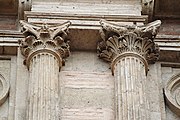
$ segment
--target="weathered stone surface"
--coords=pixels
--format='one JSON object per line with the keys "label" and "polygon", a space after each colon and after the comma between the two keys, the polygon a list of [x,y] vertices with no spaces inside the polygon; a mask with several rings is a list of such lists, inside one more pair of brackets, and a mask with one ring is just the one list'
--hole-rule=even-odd
{"label": "weathered stone surface", "polygon": [[[165,90],[165,95],[167,99],[166,110],[166,119],[171,119],[175,120],[180,118],[178,115],[180,113],[178,112],[180,109],[178,109],[177,98],[175,93],[178,93],[179,85],[178,87],[179,81],[178,83],[179,78],[178,76],[180,72],[180,69],[178,68],[166,67],[162,67],[162,80],[164,84],[163,83],[163,87]],[[174,85],[177,87],[172,86],[170,85]],[[175,81],[177,82],[172,82]],[[169,105],[169,109],[168,107]]]}
{"label": "weathered stone surface", "polygon": [[[109,64],[106,63],[97,57],[96,53],[92,52],[85,52],[79,51],[81,52],[72,52],[70,57],[67,60],[65,67],[62,67],[59,77],[61,89],[61,99],[60,103],[61,109],[62,120],[77,119],[84,120],[91,118],[94,120],[107,120],[114,120],[114,96],[113,98],[114,92],[113,88],[114,84],[114,79],[109,68]],[[177,68],[161,67],[159,63],[149,65],[149,70],[147,78],[148,84],[148,88],[150,97],[149,97],[151,116],[151,120],[156,119],[154,118],[165,120],[173,120],[180,119],[176,115],[166,108],[166,114],[163,107],[164,105],[163,97],[161,92],[163,87],[161,87],[159,82],[161,78],[161,71],[162,73],[162,86],[169,79],[170,79],[173,74],[177,74],[180,70]],[[17,96],[16,107],[16,113],[18,113],[17,120],[24,120],[23,116],[25,115],[26,104],[24,103],[27,93],[24,92],[27,91],[27,87],[23,88],[24,84],[27,80],[28,72],[26,66],[22,65],[23,57],[21,57],[21,60],[18,66],[18,74],[22,74],[18,78],[16,96]],[[106,101],[102,102],[101,100],[101,96],[105,96]],[[74,100],[67,99],[72,97]],[[108,106],[104,108],[102,106]],[[166,119],[163,117],[165,115]],[[97,108],[96,106],[100,106]],[[88,77],[88,79],[85,78]]]}
{"label": "weathered stone surface", "polygon": [[161,24],[161,21],[156,21],[140,27],[136,26],[120,26],[116,24],[113,24],[109,22],[102,20],[101,19],[100,23],[102,27],[100,31],[101,36],[102,40],[98,45],[97,48],[98,56],[103,59],[107,61],[112,62],[120,55],[126,52],[134,52],[144,57],[147,61],[151,63],[156,61],[158,59],[159,55],[159,49],[157,44],[155,44],[154,40],[156,36],[158,31]]}
{"label": "weathered stone surface", "polygon": [[22,54],[25,58],[26,60],[24,62],[27,66],[29,70],[28,92],[28,96],[27,98],[28,102],[27,106],[26,119],[29,120],[39,120],[37,119],[50,120],[48,119],[55,120],[60,119],[59,108],[59,98],[60,100],[59,91],[59,86],[58,73],[60,69],[64,63],[64,59],[69,56],[70,53],[69,48],[68,42],[66,40],[68,29],[70,22],[67,22],[59,26],[51,27],[49,27],[45,24],[41,26],[35,26],[24,21],[19,21],[21,22],[23,35],[25,36],[25,39],[20,41],[20,49]]}
{"label": "weathered stone surface", "polygon": [[166,120],[179,120],[180,118],[179,116],[178,116],[174,113],[167,107],[166,108]]}
{"label": "weathered stone surface", "polygon": [[[149,64],[149,68],[146,80],[146,88],[145,92],[149,95],[147,97],[149,104],[150,120],[178,120],[180,119],[176,111],[168,106],[167,107],[163,97],[163,90],[172,77],[180,73],[180,57],[179,50],[180,52],[179,36],[180,32],[179,21],[179,7],[179,0],[0,0],[0,21],[0,72],[10,84],[9,96],[0,107],[0,120],[26,120],[27,115],[28,97],[28,91],[29,83],[34,83],[45,78],[39,75],[34,80],[28,78],[33,74],[52,72],[54,67],[44,67],[42,64],[46,63],[47,66],[51,66],[52,59],[53,57],[48,54],[42,54],[42,59],[37,56],[33,57],[28,71],[27,67],[22,64],[24,59],[20,52],[18,40],[23,38],[22,33],[20,33],[18,23],[19,19],[25,19],[29,22],[41,26],[41,24],[46,23],[50,25],[49,28],[57,24],[61,24],[69,20],[71,21],[70,32],[68,40],[70,40],[71,51],[74,51],[69,58],[64,59],[66,61],[66,66],[62,68],[60,73],[56,71],[55,76],[59,73],[59,78],[54,79],[53,83],[58,83],[58,89],[62,91],[57,94],[61,102],[56,106],[61,106],[58,110],[60,115],[59,119],[66,120],[114,120],[116,109],[114,92],[114,83],[117,83],[112,75],[108,64],[99,59],[98,58],[95,52],[97,43],[100,39],[100,36],[98,32],[101,27],[99,23],[99,19],[106,19],[112,23],[116,23],[120,26],[133,25],[141,26],[153,17],[153,19],[162,19],[162,25],[159,33],[153,41],[160,46],[160,60],[154,64]],[[126,80],[131,84],[133,80],[136,81],[135,77],[127,77],[133,74],[138,74],[140,77],[144,72],[133,71],[138,64],[132,65],[132,70],[125,66],[133,62],[139,63],[138,61],[134,61],[135,57],[128,57],[124,68],[125,74],[121,73],[123,69],[119,70],[115,69],[119,75],[116,79],[126,77],[122,83]],[[172,91],[172,98],[177,105],[179,102],[179,94],[179,89],[178,84]],[[138,92],[127,91],[126,95],[138,96]],[[43,94],[49,95],[48,89],[40,89]],[[37,90],[37,86],[35,87],[31,84],[33,87],[32,91],[36,94]],[[46,72],[35,70],[38,66],[42,66],[40,70],[45,70]],[[120,61],[115,68],[119,66],[121,68],[123,61]],[[50,78],[54,75],[45,74],[46,77]],[[0,81],[0,95],[2,91],[2,85]],[[127,113],[131,111],[134,108],[128,108]],[[144,69],[142,61],[139,65]],[[37,101],[37,96],[32,99]],[[131,101],[126,102],[130,106]],[[49,79],[48,83],[53,82],[53,81]],[[35,107],[37,102],[33,102]],[[57,98],[53,98],[50,100],[54,100]],[[10,76],[7,78],[6,74]],[[123,86],[121,83],[119,86]],[[47,103],[49,106],[50,102]]]}
{"label": "weathered stone surface", "polygon": [[15,113],[16,99],[16,86],[17,72],[17,57],[15,56],[11,56],[11,62],[10,67],[11,65],[10,76],[10,80],[9,85],[10,83],[9,99],[9,107],[8,116],[8,120],[15,120]]}
{"label": "weathered stone surface", "polygon": [[27,101],[28,89],[28,85],[29,77],[28,70],[26,66],[22,64],[24,60],[24,56],[21,53],[20,49],[18,49],[17,60],[17,68],[14,70],[17,70],[16,76],[14,77],[16,77],[16,81],[15,85],[16,85],[15,89],[16,93],[15,98],[15,103],[14,108],[15,106],[14,116],[12,116],[14,120],[25,120],[26,118],[26,112],[28,100]]}
{"label": "weathered stone surface", "polygon": [[[102,28],[100,31],[102,41],[98,43],[97,48],[98,56],[103,59],[111,63],[112,74],[115,76],[115,119],[118,120],[127,119],[125,120],[137,119],[150,120],[152,116],[149,107],[149,103],[147,91],[147,81],[146,77],[148,69],[148,62],[153,63],[157,60],[159,55],[159,51],[158,47],[154,42],[155,37],[159,29],[161,23],[160,21],[156,21],[140,27],[136,26],[122,26],[102,20],[100,22]],[[161,119],[160,113],[158,118]]]}
{"label": "weathered stone surface", "polygon": [[[131,1],[120,0],[116,1],[104,0],[91,1],[76,0],[60,1],[55,0],[54,3],[52,0],[49,5],[45,2],[44,2],[37,0],[37,3],[35,0],[33,3],[31,11],[38,12],[50,13],[48,12],[55,13],[60,13],[79,14],[87,14],[92,15],[90,14],[103,15],[136,15],[140,16],[141,14],[141,7],[140,0],[129,0]],[[90,8],[93,7],[93,9]],[[100,3],[102,4],[97,4]]]}
{"label": "weathered stone surface", "polygon": [[149,65],[149,69],[147,77],[147,87],[146,91],[148,95],[149,105],[150,112],[151,114],[150,116],[151,120],[156,119],[162,120],[166,120],[165,105],[165,103],[163,93],[163,82],[161,78],[162,71],[161,70],[161,64],[158,62],[154,63],[156,64],[151,64]]}
{"label": "weathered stone surface", "polygon": [[6,119],[4,120],[8,119],[8,111],[10,102],[9,101],[9,97],[7,96],[9,93],[9,89],[10,85],[9,87],[10,77],[10,60],[0,60],[0,77],[1,75],[0,80],[0,119]]}
{"label": "weathered stone surface", "polygon": [[108,64],[103,62],[97,57],[96,53],[92,52],[72,52],[66,64],[62,69],[59,77],[61,89],[61,101],[60,101],[62,120],[68,120],[72,119],[79,120],[114,120],[114,78],[112,77],[110,69],[108,68]]}
{"label": "weathered stone surface", "polygon": [[66,40],[68,32],[68,27],[69,27],[71,23],[69,21],[62,24],[58,26],[50,27],[47,26],[47,24],[43,24],[42,26],[38,26],[30,24],[24,21],[20,21],[22,28],[23,35],[25,36],[25,39],[19,41],[20,43],[20,47],[22,55],[24,55],[26,59],[25,58],[24,64],[26,64],[29,69],[30,62],[33,57],[34,56],[39,54],[40,53],[48,53],[54,55],[58,60],[60,68],[64,63],[64,59],[69,56],[70,53],[68,41]]}
{"label": "weathered stone surface", "polygon": [[180,91],[180,86],[179,88],[180,84],[180,74],[176,74],[178,75],[174,75],[166,84],[164,89],[165,91],[165,95],[167,104],[171,110],[179,116],[180,116],[180,93],[179,95]]}

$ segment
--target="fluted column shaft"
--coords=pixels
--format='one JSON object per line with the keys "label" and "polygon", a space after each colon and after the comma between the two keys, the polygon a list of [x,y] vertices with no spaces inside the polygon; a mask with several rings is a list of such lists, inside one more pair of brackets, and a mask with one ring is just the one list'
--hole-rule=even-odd
{"label": "fluted column shaft", "polygon": [[68,21],[58,26],[49,26],[46,24],[40,25],[34,25],[29,23],[25,21],[19,21],[22,26],[22,31],[25,38],[19,41],[20,43],[20,49],[22,54],[25,58],[24,63],[27,67],[29,70],[30,74],[28,90],[28,99],[27,112],[26,120],[58,120],[60,119],[59,112],[59,85],[58,74],[60,69],[65,62],[65,58],[69,56],[70,53],[68,41],[66,39],[68,31],[68,27],[72,24]]}
{"label": "fluted column shaft", "polygon": [[116,120],[149,120],[148,103],[148,101],[146,93],[146,81],[145,64],[139,57],[135,56],[134,57],[133,54],[130,56],[125,56],[119,59],[114,63],[114,67],[115,87],[115,92]]}
{"label": "fluted column shaft", "polygon": [[59,85],[58,77],[59,67],[57,58],[52,55],[53,54],[47,53],[41,53],[36,55],[31,59],[30,63],[29,72],[30,70],[29,88],[29,92],[28,97],[29,101],[28,102],[28,113],[27,120],[58,120],[59,115],[58,114],[58,106],[59,90],[58,83]]}
{"label": "fluted column shaft", "polygon": [[148,96],[146,90],[147,90],[146,77],[148,70],[148,64],[153,63],[158,59],[159,55],[159,49],[157,44],[155,44],[154,39],[158,31],[161,24],[161,21],[158,20],[143,26],[122,26],[103,20],[100,21],[101,26],[100,33],[102,40],[98,43],[97,48],[98,56],[103,59],[111,63],[112,74],[115,76],[115,120],[150,120],[150,114],[149,109]]}

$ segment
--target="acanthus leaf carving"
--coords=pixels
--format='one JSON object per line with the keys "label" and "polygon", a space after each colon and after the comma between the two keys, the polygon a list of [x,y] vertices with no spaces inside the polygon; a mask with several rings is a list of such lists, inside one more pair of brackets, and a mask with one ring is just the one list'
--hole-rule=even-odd
{"label": "acanthus leaf carving", "polygon": [[39,51],[52,51],[51,53],[57,54],[62,60],[61,62],[62,62],[66,61],[64,59],[68,57],[70,53],[70,49],[69,42],[67,39],[68,31],[68,27],[72,24],[68,21],[58,26],[49,26],[46,24],[41,25],[43,26],[38,25],[34,25],[29,23],[25,21],[20,21],[20,23],[22,27],[22,31],[25,38],[19,41],[20,45],[21,53],[26,57],[25,64],[27,64],[27,58],[33,53]]}
{"label": "acanthus leaf carving", "polygon": [[98,56],[103,59],[107,61],[112,62],[114,58],[115,58],[122,53],[127,52],[135,52],[139,54],[145,58],[149,63],[153,63],[154,62],[158,59],[159,55],[159,50],[158,45],[154,43],[154,39],[156,36],[161,23],[162,22],[158,20],[156,21],[143,26],[120,26],[109,22],[104,20],[101,20],[100,22],[102,29],[100,30],[100,34],[102,39],[103,40],[99,42],[97,48]]}

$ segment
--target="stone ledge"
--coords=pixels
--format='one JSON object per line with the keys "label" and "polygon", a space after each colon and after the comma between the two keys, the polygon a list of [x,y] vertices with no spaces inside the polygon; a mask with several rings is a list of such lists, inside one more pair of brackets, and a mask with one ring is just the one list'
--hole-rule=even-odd
{"label": "stone ledge", "polygon": [[69,27],[71,28],[75,28],[94,29],[99,29],[100,25],[99,23],[100,19],[104,19],[121,24],[126,25],[130,25],[134,24],[141,25],[144,23],[147,23],[147,17],[146,15],[140,16],[136,16],[118,15],[109,15],[91,14],[77,14],[69,13],[67,14],[62,12],[60,13],[47,13],[37,12],[25,11],[25,19],[29,22],[31,23],[38,24],[46,23],[51,25],[56,24],[60,24],[64,22],[69,20],[73,24]]}

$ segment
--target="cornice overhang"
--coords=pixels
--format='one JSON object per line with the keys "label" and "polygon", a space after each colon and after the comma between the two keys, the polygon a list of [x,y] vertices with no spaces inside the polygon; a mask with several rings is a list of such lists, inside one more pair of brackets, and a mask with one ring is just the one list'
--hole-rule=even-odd
{"label": "cornice overhang", "polygon": [[109,15],[91,14],[82,14],[64,13],[51,13],[41,12],[25,11],[25,20],[26,20],[31,23],[36,24],[43,24],[44,22],[48,24],[52,25],[60,23],[62,23],[67,20],[71,20],[71,24],[70,28],[79,29],[99,29],[100,26],[99,21],[101,19],[105,19],[109,21],[112,21],[117,23],[126,25],[131,24],[131,25],[134,24],[141,25],[148,22],[148,16],[146,15],[138,16],[140,15]]}

